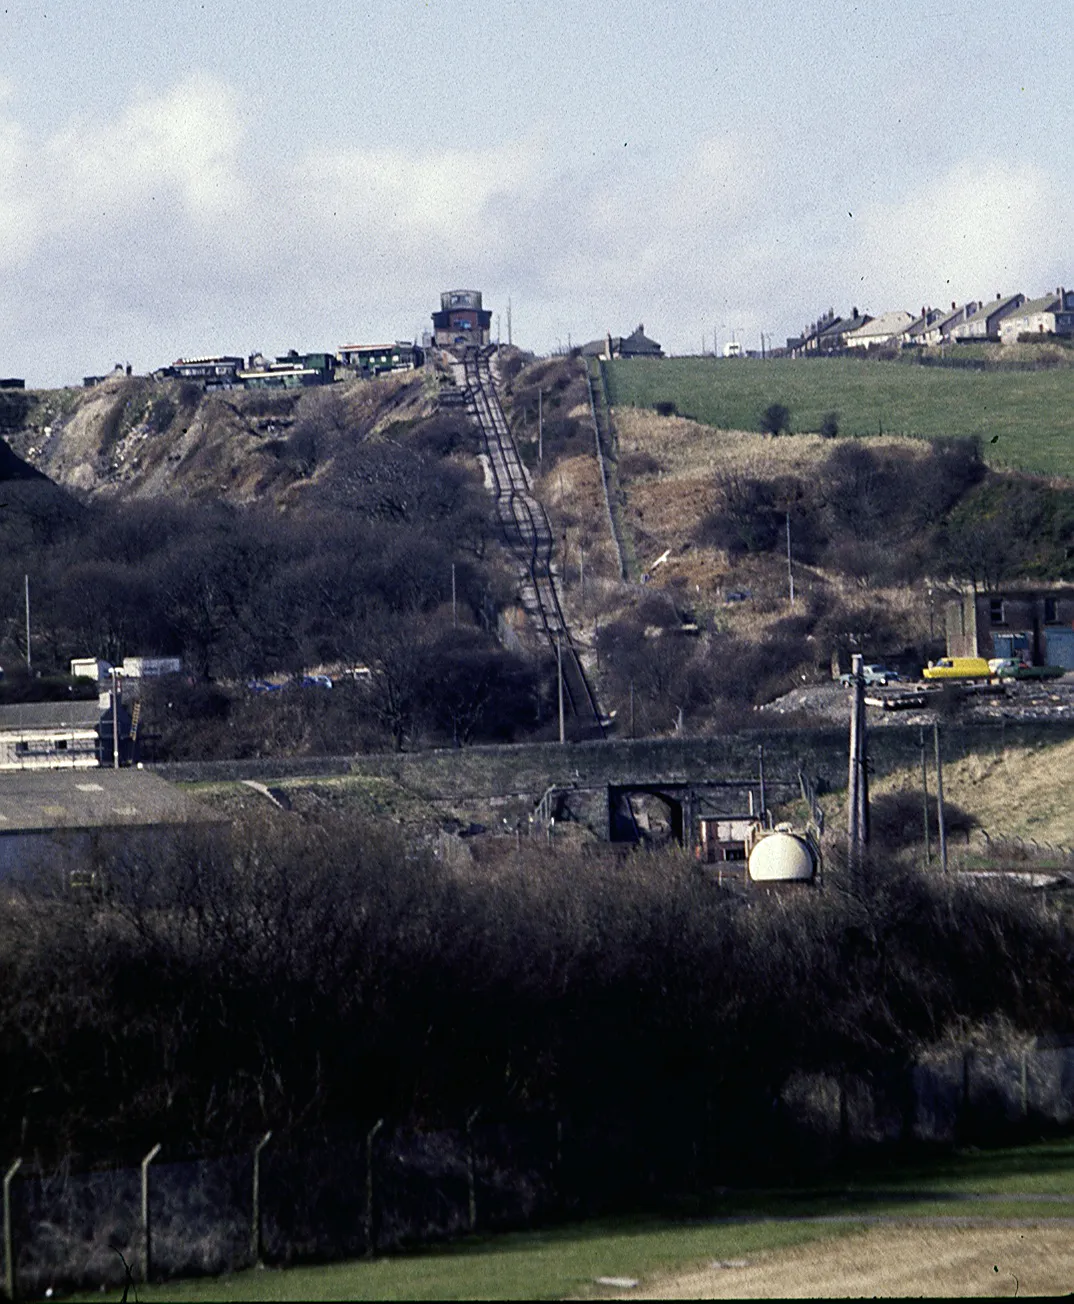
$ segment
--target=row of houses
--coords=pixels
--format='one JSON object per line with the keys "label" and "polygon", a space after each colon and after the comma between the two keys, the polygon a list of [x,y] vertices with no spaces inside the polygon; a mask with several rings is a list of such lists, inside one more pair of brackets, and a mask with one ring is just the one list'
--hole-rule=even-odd
{"label": "row of houses", "polygon": [[1013,343],[1023,339],[1074,338],[1074,291],[1059,287],[1052,293],[1029,299],[1022,293],[1006,295],[999,293],[992,300],[972,300],[962,304],[952,301],[949,308],[922,307],[917,314],[897,309],[872,317],[855,307],[848,316],[839,316],[831,309],[805,328],[799,336],[788,338],[786,348],[791,357],[838,353],[882,347],[920,347],[973,342]]}

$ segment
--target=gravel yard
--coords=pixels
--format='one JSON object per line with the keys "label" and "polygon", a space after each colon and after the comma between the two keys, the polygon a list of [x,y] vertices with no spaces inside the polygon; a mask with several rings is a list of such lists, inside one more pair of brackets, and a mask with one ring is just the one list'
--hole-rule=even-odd
{"label": "gravel yard", "polygon": [[[1074,718],[1074,673],[1069,673],[1061,679],[1044,683],[1020,682],[1006,684],[1002,696],[967,697],[957,707],[959,719],[967,721],[1007,720],[1016,721],[1038,721]],[[767,715],[813,716],[818,722],[829,724],[849,723],[850,690],[835,681],[801,686],[758,709]],[[929,724],[937,717],[936,707],[930,705],[922,709],[887,710],[871,705],[867,707],[869,726]],[[897,692],[892,689],[874,690],[879,694]]]}

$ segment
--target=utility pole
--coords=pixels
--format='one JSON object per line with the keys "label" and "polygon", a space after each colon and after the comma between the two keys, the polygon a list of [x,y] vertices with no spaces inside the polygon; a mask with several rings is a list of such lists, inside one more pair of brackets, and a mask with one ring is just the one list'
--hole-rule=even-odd
{"label": "utility pole", "polygon": [[31,671],[31,646],[30,623],[30,596],[28,574],[24,574],[25,629],[26,657],[26,664],[28,675]]}
{"label": "utility pole", "polygon": [[927,752],[924,731],[923,727],[919,732],[919,736],[921,756],[922,780],[923,818],[925,858],[926,867],[931,865],[931,857],[928,798],[927,761]]}
{"label": "utility pole", "polygon": [[937,784],[937,808],[939,849],[941,872],[946,874],[948,870],[947,850],[943,787],[942,764],[939,725],[938,721],[934,721],[933,729],[934,735],[934,749]]}
{"label": "utility pole", "polygon": [[543,465],[543,390],[539,389],[538,394],[538,463]]}
{"label": "utility pole", "polygon": [[557,632],[557,664],[558,698],[559,744],[565,744],[565,711],[562,654],[562,634]]}
{"label": "utility pole", "polygon": [[457,605],[456,582],[456,565],[452,561],[451,568],[451,588],[452,618],[453,628],[457,628]]}
{"label": "utility pole", "polygon": [[118,669],[112,666],[112,705],[113,767],[116,771],[120,768],[119,753],[119,735],[118,712],[119,699],[118,694]]}
{"label": "utility pole", "polygon": [[851,704],[847,818],[848,822],[848,858],[852,872],[860,873],[864,848],[869,836],[869,809],[867,771],[867,744],[865,724],[864,685],[861,654],[857,653],[852,656],[852,695]]}
{"label": "utility pole", "polygon": [[789,598],[790,606],[793,608],[795,601],[794,579],[792,565],[791,536],[790,517],[789,508],[786,513],[786,548],[789,588]]}
{"label": "utility pole", "polygon": [[512,333],[512,310],[511,299],[509,295],[507,303],[507,318],[508,344],[510,348],[513,344]]}

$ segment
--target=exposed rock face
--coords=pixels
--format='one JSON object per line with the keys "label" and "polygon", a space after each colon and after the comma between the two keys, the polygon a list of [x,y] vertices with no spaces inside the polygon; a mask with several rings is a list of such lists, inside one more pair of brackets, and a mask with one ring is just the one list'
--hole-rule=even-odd
{"label": "exposed rock face", "polygon": [[[0,411],[0,436],[7,440],[12,455],[27,469],[81,495],[114,494],[132,497],[176,496],[191,500],[224,498],[236,503],[285,498],[328,473],[341,442],[364,439],[387,419],[400,420],[425,415],[431,404],[420,378],[412,376],[338,383],[327,389],[263,392],[205,391],[191,383],[116,375],[85,391],[27,391]],[[0,478],[5,474],[0,453]]]}

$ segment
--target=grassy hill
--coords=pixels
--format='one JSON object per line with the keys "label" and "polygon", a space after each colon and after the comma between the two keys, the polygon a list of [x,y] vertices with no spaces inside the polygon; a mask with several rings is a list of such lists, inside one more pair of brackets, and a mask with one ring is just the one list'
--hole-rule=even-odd
{"label": "grassy hill", "polygon": [[1052,476],[1074,477],[1074,368],[1060,367],[1044,370],[976,370],[849,359],[729,359],[676,358],[659,360],[634,359],[606,364],[611,403],[619,407],[655,408],[657,404],[673,403],[677,412],[704,424],[730,430],[759,430],[761,413],[774,402],[790,409],[790,424],[793,432],[818,432],[827,413],[837,412],[840,433],[856,435],[908,435],[927,439],[946,436],[979,436],[990,465]]}

